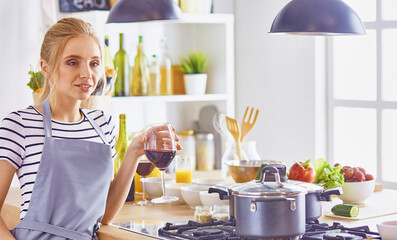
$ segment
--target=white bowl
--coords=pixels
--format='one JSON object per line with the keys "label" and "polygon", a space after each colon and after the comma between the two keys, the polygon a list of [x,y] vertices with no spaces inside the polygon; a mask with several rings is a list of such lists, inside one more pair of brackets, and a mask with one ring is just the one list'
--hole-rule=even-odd
{"label": "white bowl", "polygon": [[343,194],[338,197],[345,203],[361,203],[371,196],[374,191],[375,184],[375,180],[369,180],[371,181],[357,182],[345,182],[342,186]]}
{"label": "white bowl", "polygon": [[221,178],[201,178],[197,179],[193,179],[192,182],[193,183],[202,186],[214,186],[214,185],[223,183],[225,181]]}
{"label": "white bowl", "polygon": [[[163,193],[162,190],[162,182],[160,177],[151,177],[147,178],[141,178],[141,181],[144,181],[144,188],[145,192],[149,197],[153,199],[154,198],[161,197]],[[165,181],[166,185],[167,183],[171,183],[174,181],[171,179],[167,179],[166,177]]]}
{"label": "white bowl", "polygon": [[208,193],[208,189],[207,191],[201,191],[200,194],[200,199],[201,203],[205,206],[223,205],[229,205],[229,200],[221,200],[218,193]]}
{"label": "white bowl", "polygon": [[209,186],[189,186],[185,187],[182,187],[181,189],[181,193],[184,200],[193,210],[195,207],[196,206],[201,205],[200,195],[200,191],[208,191]]}
{"label": "white bowl", "polygon": [[172,203],[175,204],[185,204],[185,202],[182,196],[181,192],[181,188],[184,187],[189,186],[193,186],[193,184],[187,183],[167,183],[165,189],[166,187],[166,194],[169,196],[176,196],[180,199],[177,201]]}
{"label": "white bowl", "polygon": [[379,233],[383,240],[396,240],[397,238],[397,221],[388,221],[377,224],[377,226]]}

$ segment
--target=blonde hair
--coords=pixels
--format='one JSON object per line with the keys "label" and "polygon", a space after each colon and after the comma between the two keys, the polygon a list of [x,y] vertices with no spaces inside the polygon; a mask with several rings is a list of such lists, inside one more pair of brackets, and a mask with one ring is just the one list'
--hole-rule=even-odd
{"label": "blonde hair", "polygon": [[[53,85],[55,85],[58,80],[59,76],[59,64],[65,47],[68,40],[77,37],[91,37],[95,41],[99,48],[102,60],[102,52],[100,43],[91,25],[83,20],[76,18],[63,18],[56,23],[46,32],[41,48],[40,58],[46,62],[48,66],[50,66],[48,75],[44,81],[43,91],[41,96],[39,100],[40,103],[46,99],[50,93],[51,89],[50,79],[54,79]],[[104,69],[102,69],[103,73],[104,75]]]}

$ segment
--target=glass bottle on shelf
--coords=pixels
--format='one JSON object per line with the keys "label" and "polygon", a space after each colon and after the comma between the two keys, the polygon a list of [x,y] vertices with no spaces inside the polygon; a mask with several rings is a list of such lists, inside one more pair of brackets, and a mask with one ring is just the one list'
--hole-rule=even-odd
{"label": "glass bottle on shelf", "polygon": [[156,55],[152,55],[153,60],[152,61],[150,67],[150,80],[148,86],[148,95],[153,95],[151,96],[160,95],[160,69],[158,64],[157,57]]}
{"label": "glass bottle on shelf", "polygon": [[130,69],[129,64],[129,58],[126,52],[123,48],[123,37],[124,39],[123,33],[120,33],[120,37],[119,44],[120,44],[119,51],[116,53],[114,63],[115,67],[118,68],[116,81],[115,82],[115,90],[114,95],[117,96],[129,96],[129,73]]}
{"label": "glass bottle on shelf", "polygon": [[160,72],[160,94],[163,95],[172,95],[173,93],[173,89],[171,71],[171,60],[168,54],[167,44],[165,38],[162,38],[160,42],[160,54],[159,58]]}
{"label": "glass bottle on shelf", "polygon": [[148,60],[143,51],[143,37],[139,35],[139,42],[137,48],[137,54],[134,61],[133,71],[133,75],[131,87],[131,91],[133,96],[144,96],[148,94],[148,82],[150,78],[150,76]]}
{"label": "glass bottle on shelf", "polygon": [[118,140],[115,147],[116,149],[117,156],[114,160],[114,175],[116,175],[123,161],[127,147],[126,125],[126,114],[120,114],[119,117],[119,129]]}
{"label": "glass bottle on shelf", "polygon": [[104,62],[105,70],[110,69],[114,69],[114,63],[110,53],[109,46],[109,38],[106,34],[104,42],[105,43],[104,48]]}

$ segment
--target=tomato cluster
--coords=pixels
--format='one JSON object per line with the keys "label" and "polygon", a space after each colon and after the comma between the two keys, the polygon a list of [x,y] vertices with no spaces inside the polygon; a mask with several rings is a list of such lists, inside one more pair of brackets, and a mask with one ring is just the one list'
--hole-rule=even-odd
{"label": "tomato cluster", "polygon": [[344,175],[344,178],[346,182],[360,182],[372,180],[374,179],[373,175],[366,173],[366,171],[365,169],[360,167],[356,167],[344,166],[340,171],[340,173]]}

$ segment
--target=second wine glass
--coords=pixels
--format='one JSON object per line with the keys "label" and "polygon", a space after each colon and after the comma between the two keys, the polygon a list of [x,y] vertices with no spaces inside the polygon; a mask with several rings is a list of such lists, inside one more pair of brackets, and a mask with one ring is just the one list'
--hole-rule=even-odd
{"label": "second wine glass", "polygon": [[145,206],[147,205],[151,205],[154,204],[146,200],[145,195],[145,180],[148,175],[153,171],[155,167],[150,161],[146,160],[140,160],[138,164],[136,172],[137,172],[137,174],[141,176],[142,190],[142,201],[140,201],[134,204],[135,205]]}
{"label": "second wine glass", "polygon": [[144,146],[145,153],[147,157],[161,172],[163,196],[159,198],[152,199],[152,202],[157,203],[167,203],[177,201],[179,198],[175,196],[167,196],[165,190],[165,179],[164,181],[165,170],[169,165],[175,157],[176,149],[175,135],[173,129],[172,125],[168,123],[162,123],[158,124],[152,124],[147,126],[145,132],[147,139]]}

